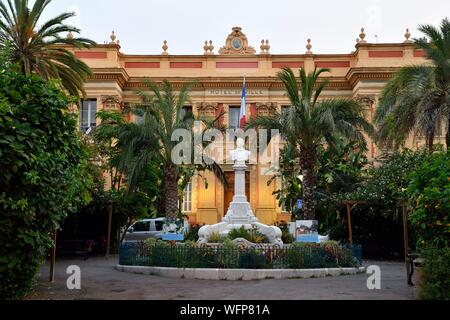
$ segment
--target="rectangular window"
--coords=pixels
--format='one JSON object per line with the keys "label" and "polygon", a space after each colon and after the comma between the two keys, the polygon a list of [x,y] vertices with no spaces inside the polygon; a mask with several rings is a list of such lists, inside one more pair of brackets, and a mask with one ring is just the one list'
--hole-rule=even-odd
{"label": "rectangular window", "polygon": [[89,99],[85,100],[81,100],[80,124],[80,131],[85,132],[92,128],[92,129],[96,127],[96,120],[97,104],[97,100],[95,99]]}
{"label": "rectangular window", "polygon": [[124,107],[130,110],[132,110],[132,112],[134,116],[134,123],[137,125],[142,125],[144,122],[144,117],[146,109],[145,107],[137,107],[133,108],[132,106],[131,108],[129,104]]}
{"label": "rectangular window", "polygon": [[193,112],[192,106],[184,106],[182,110],[181,111],[181,118],[183,119],[186,115],[190,113],[192,114]]}
{"label": "rectangular window", "polygon": [[163,231],[164,221],[158,221],[160,220],[156,221],[155,222],[155,230],[158,231]]}
{"label": "rectangular window", "polygon": [[183,194],[183,205],[182,212],[192,212],[192,182],[189,182],[186,186],[184,191]]}
{"label": "rectangular window", "polygon": [[134,117],[135,115],[135,124],[140,125],[144,123],[144,117],[140,115],[135,114]]}
{"label": "rectangular window", "polygon": [[292,106],[288,106],[284,105],[286,106],[281,106],[281,118],[287,117],[286,116],[289,111],[291,107]]}
{"label": "rectangular window", "polygon": [[133,226],[133,231],[136,232],[146,232],[150,231],[150,221],[138,221],[140,222],[136,222]]}
{"label": "rectangular window", "polygon": [[231,129],[235,129],[239,128],[239,125],[240,107],[232,106],[230,106],[228,116],[229,114],[229,128]]}

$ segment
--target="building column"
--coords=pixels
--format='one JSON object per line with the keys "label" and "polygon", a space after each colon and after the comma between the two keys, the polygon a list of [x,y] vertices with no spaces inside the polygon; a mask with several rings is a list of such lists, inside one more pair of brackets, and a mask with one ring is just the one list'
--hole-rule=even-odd
{"label": "building column", "polygon": [[197,208],[197,215],[196,222],[202,224],[213,224],[218,223],[218,214],[216,196],[216,186],[217,180],[213,172],[206,171],[201,174],[207,179],[207,189],[204,182],[200,180],[197,185],[197,197],[198,201]]}
{"label": "building column", "polygon": [[261,222],[265,224],[270,225],[274,224],[277,220],[277,210],[276,199],[273,193],[275,190],[275,185],[273,181],[269,186],[268,182],[272,177],[271,175],[267,175],[265,172],[269,167],[258,165],[256,169],[256,187],[258,191],[257,194],[257,206],[255,214],[259,220]]}

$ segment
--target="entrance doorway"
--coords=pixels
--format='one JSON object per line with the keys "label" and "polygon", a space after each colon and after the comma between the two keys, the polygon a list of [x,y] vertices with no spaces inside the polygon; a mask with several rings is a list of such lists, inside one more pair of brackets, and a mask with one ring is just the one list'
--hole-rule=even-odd
{"label": "entrance doorway", "polygon": [[[234,190],[235,176],[234,171],[229,171],[231,172],[225,172],[225,176],[228,182],[228,190],[225,186],[224,189],[224,214],[225,216],[229,208],[229,206],[233,199],[234,194]],[[246,182],[246,186],[245,190],[246,190],[247,201],[250,202],[250,172],[246,172],[245,180]]]}

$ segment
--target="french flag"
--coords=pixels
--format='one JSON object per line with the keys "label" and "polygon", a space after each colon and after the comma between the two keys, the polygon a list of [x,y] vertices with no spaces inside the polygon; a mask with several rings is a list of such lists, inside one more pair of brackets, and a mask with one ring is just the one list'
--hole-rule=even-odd
{"label": "french flag", "polygon": [[239,120],[240,128],[243,129],[246,127],[246,81],[244,77],[244,79],[242,93],[242,100],[241,104]]}

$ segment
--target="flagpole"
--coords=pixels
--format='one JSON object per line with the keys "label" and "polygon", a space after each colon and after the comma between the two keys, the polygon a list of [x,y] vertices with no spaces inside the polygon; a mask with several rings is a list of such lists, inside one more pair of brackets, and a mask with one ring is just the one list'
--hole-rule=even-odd
{"label": "flagpole", "polygon": [[244,74],[243,84],[242,91],[241,103],[239,119],[239,127],[241,130],[245,126],[246,120],[246,75]]}

